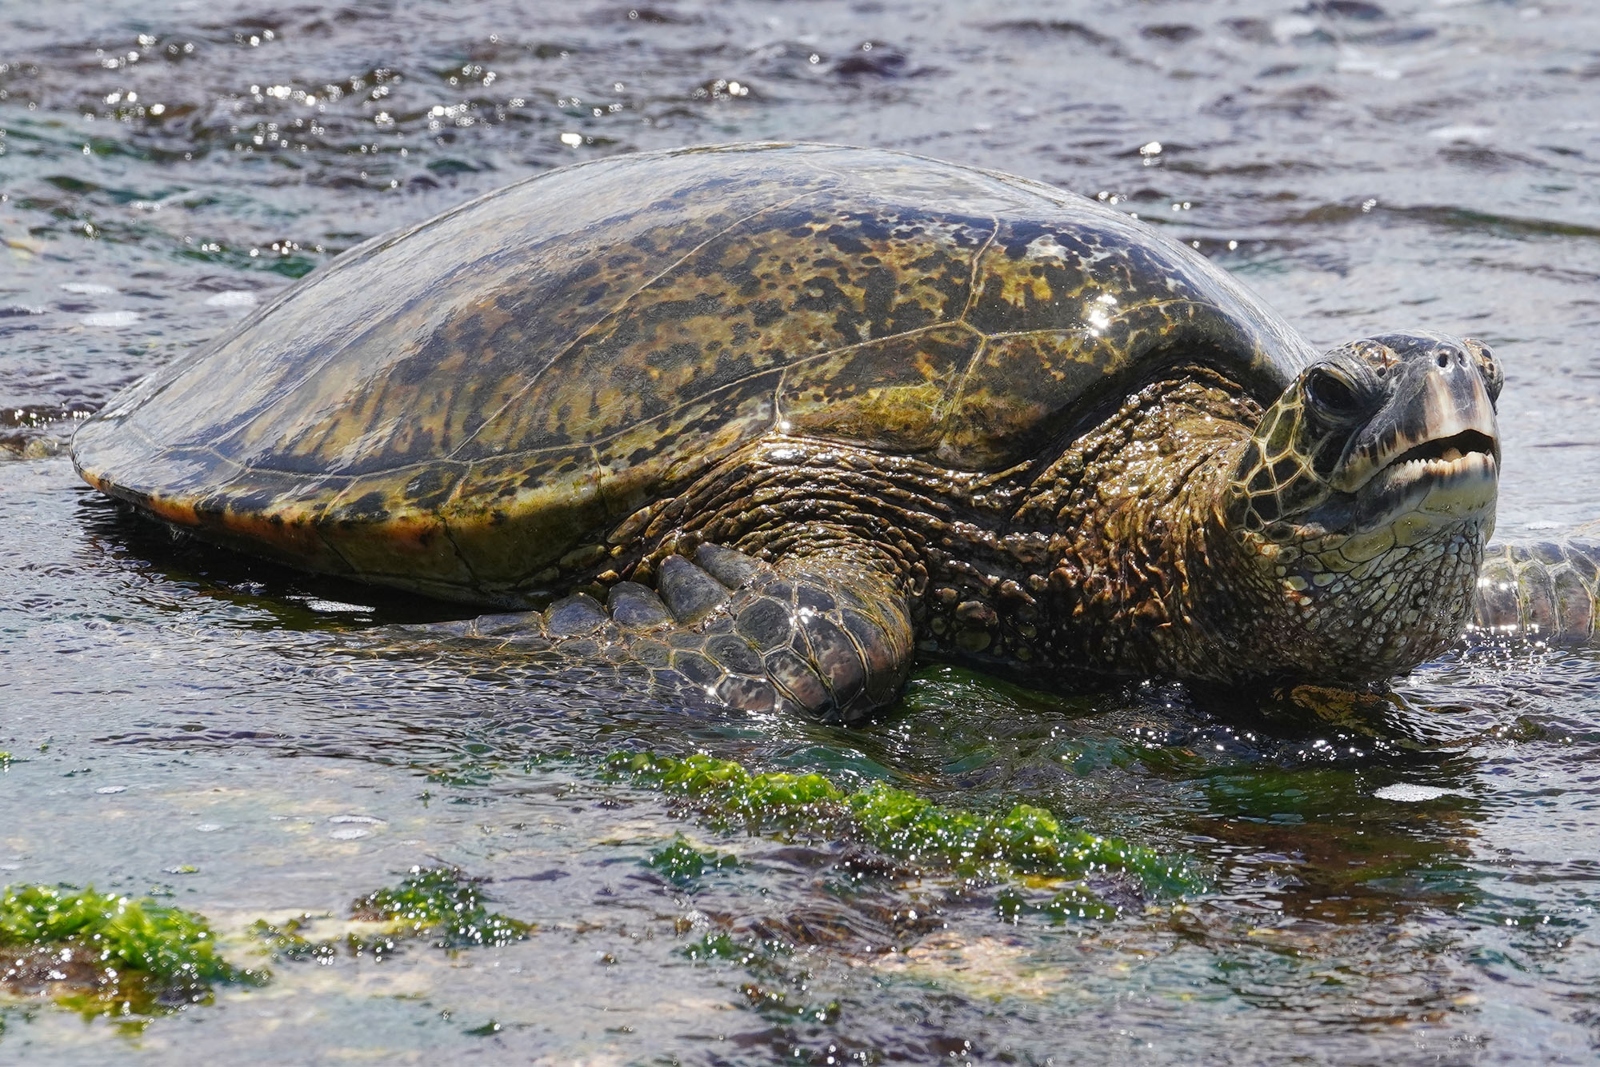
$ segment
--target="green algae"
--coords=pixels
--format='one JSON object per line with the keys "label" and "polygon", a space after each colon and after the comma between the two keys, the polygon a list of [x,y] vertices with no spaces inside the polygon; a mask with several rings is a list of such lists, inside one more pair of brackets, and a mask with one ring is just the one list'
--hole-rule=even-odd
{"label": "green algae", "polygon": [[0,984],[19,996],[41,993],[89,1018],[101,1015],[144,1016],[169,1013],[191,1003],[210,1003],[215,985],[225,984],[261,985],[269,978],[268,972],[235,967],[218,953],[213,934],[203,917],[155,901],[64,886],[8,886],[0,900]]}
{"label": "green algae", "polygon": [[1082,886],[1073,884],[1040,901],[1012,886],[1004,887],[996,897],[995,915],[1003,921],[1016,924],[1026,916],[1038,916],[1055,923],[1084,919],[1099,920],[1110,920],[1117,917],[1119,910]]}
{"label": "green algae", "polygon": [[461,870],[451,867],[413,868],[397,887],[376,890],[352,903],[352,919],[392,923],[400,936],[431,937],[436,947],[454,949],[483,946],[501,946],[526,938],[533,927],[529,924],[486,909],[487,898],[480,881],[468,878]]}
{"label": "green algae", "polygon": [[297,962],[312,961],[329,965],[340,955],[341,947],[353,955],[369,952],[379,959],[396,945],[392,938],[362,938],[352,933],[343,941],[331,939],[312,940],[304,932],[321,917],[305,914],[288,920],[280,925],[259,920],[252,925],[252,932],[266,943],[275,958]]}
{"label": "green algae", "polygon": [[841,1013],[840,1001],[831,1000],[821,1003],[798,999],[786,991],[761,982],[745,982],[739,988],[747,1006],[774,1021],[813,1024],[831,1024],[837,1022]]}
{"label": "green algae", "polygon": [[764,954],[760,947],[736,939],[726,932],[704,935],[700,940],[688,943],[680,950],[683,955],[692,960],[698,962],[716,959],[729,961],[744,965],[750,964],[762,958]]}
{"label": "green algae", "polygon": [[819,1002],[799,996],[810,989],[810,972],[792,967],[793,948],[777,941],[736,938],[725,932],[706,935],[678,950],[682,955],[697,963],[716,961],[732,964],[745,970],[751,980],[739,984],[741,1004],[778,1023],[831,1023],[838,1020],[842,1008],[837,1000]]}
{"label": "green algae", "polygon": [[369,954],[379,961],[397,951],[405,940],[428,939],[434,947],[451,950],[485,946],[501,946],[525,939],[534,930],[534,925],[488,910],[481,881],[470,878],[458,868],[445,866],[429,868],[414,866],[397,886],[377,889],[351,902],[351,920],[385,924],[375,934],[352,931],[340,938],[314,940],[306,933],[320,916],[303,915],[275,925],[259,920],[252,928],[279,959],[330,964],[342,952],[355,956]]}
{"label": "green algae", "polygon": [[680,887],[688,887],[710,870],[728,869],[737,866],[737,860],[735,856],[695,848],[682,834],[678,834],[670,844],[663,848],[649,853],[646,864]]}
{"label": "green algae", "polygon": [[869,844],[888,855],[910,864],[1002,880],[1028,875],[1064,879],[1121,873],[1137,879],[1147,891],[1168,895],[1204,891],[1205,883],[1187,862],[1120,840],[1065,826],[1047,810],[1021,803],[1000,814],[951,808],[881,782],[848,793],[818,774],[752,773],[736,762],[699,754],[683,757],[628,753],[608,758],[609,771],[634,782],[691,798],[713,819],[744,822],[756,831],[794,832],[813,827]]}

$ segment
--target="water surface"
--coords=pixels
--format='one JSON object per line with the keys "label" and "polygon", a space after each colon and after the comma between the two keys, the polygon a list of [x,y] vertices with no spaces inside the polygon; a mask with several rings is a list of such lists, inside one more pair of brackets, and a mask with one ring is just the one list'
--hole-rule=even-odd
{"label": "water surface", "polygon": [[[1506,366],[1501,532],[1539,536],[1600,515],[1600,15],[1581,3],[1236,0],[1212,3],[873,2],[213,4],[188,0],[47,4],[0,0],[0,667],[0,879],[155,892],[213,919],[236,959],[259,959],[244,929],[258,917],[331,912],[417,864],[450,862],[491,881],[498,909],[540,925],[530,941],[451,956],[418,946],[390,959],[274,964],[275,981],[155,1021],[134,1037],[42,1004],[5,1007],[0,1052],[9,1062],[327,1061],[668,1062],[1592,1063],[1600,1049],[1600,657],[1523,647],[1460,650],[1399,683],[1396,699],[1339,722],[1206,705],[1174,686],[1056,700],[930,665],[898,708],[861,731],[677,709],[438,649],[363,651],[373,626],[436,616],[438,609],[204,552],[122,517],[76,481],[63,449],[75,421],[139,375],[216,334],[278,289],[354,244],[545,168],[616,153],[729,140],[811,139],[899,148],[1047,180],[1134,213],[1235,271],[1319,346],[1398,327],[1473,334],[1490,342]],[[821,770],[848,784],[882,777],[945,803],[990,810],[1027,800],[1084,827],[1197,859],[1214,889],[1181,901],[1127,895],[1115,921],[1008,920],[994,886],[871,863],[828,840],[783,842],[708,825],[593,771],[598,753],[698,747],[760,767]],[[679,831],[742,862],[687,887],[656,876],[641,861]],[[716,931],[783,947],[778,971],[686,957],[683,946]]]}

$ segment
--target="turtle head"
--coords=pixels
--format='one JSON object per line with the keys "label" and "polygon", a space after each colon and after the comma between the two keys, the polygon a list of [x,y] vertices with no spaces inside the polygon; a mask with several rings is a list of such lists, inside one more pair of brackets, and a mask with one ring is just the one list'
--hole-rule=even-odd
{"label": "turtle head", "polygon": [[1237,467],[1223,504],[1223,526],[1242,544],[1258,588],[1266,588],[1276,626],[1298,631],[1273,637],[1287,652],[1285,669],[1351,682],[1388,677],[1435,655],[1455,639],[1466,615],[1485,543],[1493,528],[1500,452],[1494,405],[1504,378],[1486,345],[1422,332],[1372,337],[1336,348],[1308,367],[1265,412]]}

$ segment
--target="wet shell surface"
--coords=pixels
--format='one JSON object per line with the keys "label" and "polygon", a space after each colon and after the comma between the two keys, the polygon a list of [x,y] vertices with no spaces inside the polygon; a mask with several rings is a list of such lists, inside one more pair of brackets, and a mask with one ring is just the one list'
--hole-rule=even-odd
{"label": "wet shell surface", "polygon": [[408,230],[367,242],[291,288],[227,334],[132,387],[78,430],[74,460],[89,482],[178,526],[304,567],[456,599],[514,604],[549,594],[551,575],[602,564],[627,519],[768,435],[787,435],[801,448],[842,441],[963,471],[1002,470],[1087,427],[1112,403],[1173,359],[1209,361],[1269,401],[1311,357],[1302,340],[1205,258],[1102,205],[1029,180],[899,153],[821,145],[743,145],[624,156],[552,171],[495,192]]}

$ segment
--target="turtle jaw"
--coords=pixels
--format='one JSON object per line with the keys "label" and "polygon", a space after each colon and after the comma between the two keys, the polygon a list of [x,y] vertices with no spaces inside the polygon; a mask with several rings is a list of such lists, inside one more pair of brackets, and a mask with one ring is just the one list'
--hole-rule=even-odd
{"label": "turtle jaw", "polygon": [[1354,525],[1358,532],[1394,526],[1399,544],[1411,544],[1429,527],[1454,525],[1477,518],[1487,519],[1486,538],[1492,529],[1498,482],[1498,449],[1492,445],[1492,438],[1474,434],[1458,435],[1411,449],[1373,474],[1355,494]]}

